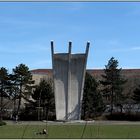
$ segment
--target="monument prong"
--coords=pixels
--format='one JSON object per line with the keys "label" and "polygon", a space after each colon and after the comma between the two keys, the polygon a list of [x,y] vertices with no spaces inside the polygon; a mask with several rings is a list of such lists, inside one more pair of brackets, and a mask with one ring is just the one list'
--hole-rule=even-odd
{"label": "monument prong", "polygon": [[54,53],[54,44],[52,40],[51,41],[51,47],[52,57]]}
{"label": "monument prong", "polygon": [[72,43],[73,42],[69,41],[69,45],[68,58],[68,83],[67,96],[66,110],[66,120],[68,120],[70,116],[68,115],[70,111],[71,113],[71,109],[70,106],[69,106],[71,102],[71,98],[69,94],[71,91],[71,84],[70,80],[71,82],[70,78],[71,80],[71,74],[70,69],[71,69],[70,65],[71,61],[71,55]]}
{"label": "monument prong", "polygon": [[84,67],[83,72],[82,76],[83,75],[82,79],[83,78],[82,80],[81,93],[79,97],[79,105],[80,103],[79,109],[79,113],[77,114],[79,114],[78,118],[80,121],[81,117],[81,108],[82,104],[81,106],[82,102],[83,94],[84,88],[84,84],[86,72],[87,59],[89,50],[90,43],[88,40],[86,47],[85,55],[84,59],[85,57],[85,61],[83,65]]}
{"label": "monument prong", "polygon": [[[52,62],[53,76],[53,86],[54,92],[56,92],[54,79],[55,79],[54,76],[55,78],[54,74],[55,76],[54,65],[54,45],[52,39],[51,42],[51,52],[52,58]],[[56,96],[55,93],[54,96]],[[55,104],[56,102],[56,101],[55,99]],[[54,98],[56,99],[56,97]],[[56,105],[55,106],[56,108]]]}
{"label": "monument prong", "polygon": [[72,44],[71,40],[70,42],[69,40],[69,54],[71,54]]}
{"label": "monument prong", "polygon": [[86,55],[87,55],[89,51],[90,42],[88,40],[86,48],[86,53],[85,51]]}

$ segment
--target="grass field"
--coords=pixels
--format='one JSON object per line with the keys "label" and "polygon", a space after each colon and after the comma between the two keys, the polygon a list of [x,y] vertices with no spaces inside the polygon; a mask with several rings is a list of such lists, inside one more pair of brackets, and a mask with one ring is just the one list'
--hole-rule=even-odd
{"label": "grass field", "polygon": [[4,126],[0,126],[0,138],[15,138],[13,139],[19,138],[17,139],[26,138],[66,138],[66,139],[71,138],[112,138],[132,138],[140,138],[140,125],[87,125],[85,128],[85,125],[49,125],[48,127],[48,131],[49,135],[48,136],[42,135],[37,135],[36,132],[40,132],[44,127],[45,129],[45,125],[8,125]]}

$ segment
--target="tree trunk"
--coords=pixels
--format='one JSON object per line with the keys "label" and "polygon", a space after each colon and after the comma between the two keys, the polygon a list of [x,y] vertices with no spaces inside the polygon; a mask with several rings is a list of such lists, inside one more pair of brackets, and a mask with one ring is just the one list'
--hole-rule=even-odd
{"label": "tree trunk", "polygon": [[21,104],[21,99],[22,89],[22,85],[20,85],[20,92],[18,105],[17,112],[16,114],[19,115],[20,106]]}
{"label": "tree trunk", "polygon": [[0,121],[4,120],[3,119],[2,110],[3,112],[3,101],[2,92],[1,94],[1,102],[0,107],[1,105],[0,112]]}
{"label": "tree trunk", "polygon": [[21,96],[19,96],[19,100],[18,104],[17,113],[16,112],[17,116],[19,113],[21,102]]}
{"label": "tree trunk", "polygon": [[114,103],[113,98],[113,89],[112,87],[111,96],[111,116],[113,112],[113,101]]}
{"label": "tree trunk", "polygon": [[48,122],[49,114],[49,108],[50,110],[49,104],[46,111],[46,119]]}
{"label": "tree trunk", "polygon": [[0,107],[1,105],[0,112],[0,121],[4,120],[3,119],[3,87],[2,85],[1,92],[1,96]]}

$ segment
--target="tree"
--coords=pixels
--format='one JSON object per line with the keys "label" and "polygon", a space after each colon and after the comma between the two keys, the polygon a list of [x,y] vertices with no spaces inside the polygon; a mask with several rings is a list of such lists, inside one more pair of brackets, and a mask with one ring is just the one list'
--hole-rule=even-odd
{"label": "tree", "polygon": [[84,119],[96,117],[96,116],[101,115],[105,108],[102,98],[102,97],[98,89],[98,85],[99,85],[95,79],[88,73],[86,73],[85,80],[84,91],[83,95],[82,110],[82,115],[84,118]]}
{"label": "tree", "polygon": [[15,88],[18,93],[16,92],[16,97],[17,95],[19,100],[18,105],[18,107],[16,113],[18,116],[20,108],[21,104],[21,98],[24,97],[25,97],[29,94],[28,89],[34,82],[32,79],[32,76],[30,71],[29,70],[28,66],[27,66],[24,64],[20,64],[14,68],[13,71],[13,78],[14,84],[16,88]]}
{"label": "tree", "polygon": [[140,107],[140,84],[133,92],[132,98],[134,101],[136,105],[137,103],[138,107],[138,111]]}
{"label": "tree", "polygon": [[3,108],[3,97],[7,96],[6,95],[5,92],[8,79],[8,73],[6,68],[2,67],[0,69],[0,99],[1,97],[0,104],[0,121],[2,121],[2,117],[3,118],[2,116]]}
{"label": "tree", "polygon": [[[44,119],[48,120],[49,114],[50,112],[54,113],[55,111],[55,104],[54,95],[52,81],[51,79],[45,80],[46,79],[42,79],[39,84],[40,85],[36,85],[36,87],[32,95],[32,98],[36,100],[37,103],[38,101],[37,106],[37,107],[41,107],[43,108],[44,116],[43,114],[44,118]],[[38,118],[40,121],[40,115],[39,113],[39,118]]]}
{"label": "tree", "polygon": [[134,93],[132,97],[132,98],[135,102],[136,103],[140,103],[140,84],[139,87],[136,88],[133,93]]}
{"label": "tree", "polygon": [[108,62],[107,66],[106,64],[105,66],[104,73],[106,74],[102,75],[103,80],[100,81],[100,82],[103,86],[103,91],[102,89],[103,94],[106,98],[106,99],[110,101],[110,111],[111,115],[113,111],[113,106],[116,105],[116,106],[120,106],[122,112],[122,102],[124,98],[123,94],[122,93],[123,89],[123,85],[126,81],[126,79],[125,79],[121,76],[121,72],[122,68],[118,69],[118,61],[113,58],[115,57],[112,57]]}

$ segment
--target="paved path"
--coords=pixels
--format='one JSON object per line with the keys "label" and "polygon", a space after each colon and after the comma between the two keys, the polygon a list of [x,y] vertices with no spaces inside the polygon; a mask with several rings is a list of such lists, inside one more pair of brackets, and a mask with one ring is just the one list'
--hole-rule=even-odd
{"label": "paved path", "polygon": [[87,123],[89,125],[94,125],[92,124],[99,125],[140,125],[140,121],[135,121],[137,122],[133,121],[77,121],[65,122],[49,121],[48,122],[44,121],[20,121],[17,123],[13,121],[4,121],[8,124],[6,125],[47,125],[45,124],[52,125],[82,125]]}

